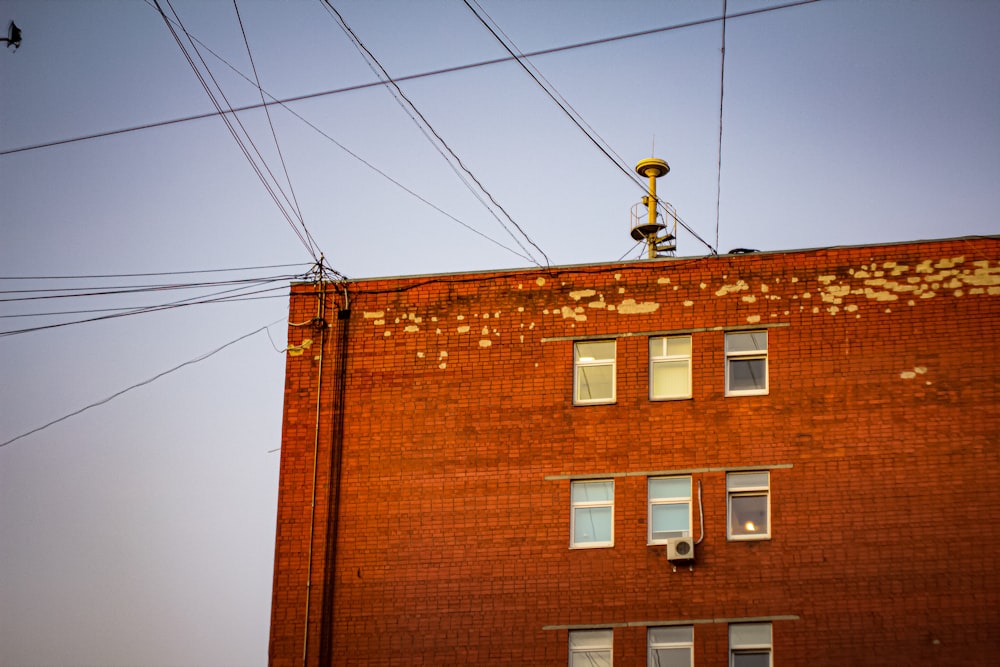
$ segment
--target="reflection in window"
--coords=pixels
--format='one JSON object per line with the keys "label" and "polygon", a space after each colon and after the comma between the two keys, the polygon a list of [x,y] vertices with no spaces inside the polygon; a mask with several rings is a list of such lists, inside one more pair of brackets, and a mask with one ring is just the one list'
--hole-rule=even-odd
{"label": "reflection in window", "polygon": [[571,547],[600,547],[613,545],[613,520],[614,486],[613,481],[574,481],[571,485]]}

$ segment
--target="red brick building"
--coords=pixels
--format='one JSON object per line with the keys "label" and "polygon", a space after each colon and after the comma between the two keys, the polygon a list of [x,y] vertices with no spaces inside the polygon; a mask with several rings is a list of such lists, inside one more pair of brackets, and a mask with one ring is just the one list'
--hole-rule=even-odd
{"label": "red brick building", "polygon": [[895,244],[297,285],[292,286],[270,652],[272,665],[892,665],[996,665],[1000,656],[1000,236]]}

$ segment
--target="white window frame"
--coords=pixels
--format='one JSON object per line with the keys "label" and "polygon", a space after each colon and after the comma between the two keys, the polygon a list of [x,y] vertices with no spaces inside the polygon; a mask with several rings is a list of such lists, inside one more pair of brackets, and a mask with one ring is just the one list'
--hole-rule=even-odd
{"label": "white window frame", "polygon": [[[692,349],[693,341],[691,335],[680,335],[676,336],[661,336],[649,338],[649,400],[676,400],[692,398]],[[676,364],[680,362],[686,362],[687,374],[687,393],[677,394],[655,395],[654,390],[654,373],[657,365]],[[669,341],[686,339],[688,343],[688,352],[684,354],[669,354]]]}
{"label": "white window frame", "polygon": [[[690,537],[693,517],[693,509],[691,489],[692,478],[688,476],[673,476],[671,477],[653,477],[647,478],[647,523],[648,527],[647,534],[647,545],[654,545],[666,544],[669,538],[654,538],[653,523],[653,517],[654,507],[660,505],[687,505],[688,511],[688,528],[679,537]],[[651,488],[651,481],[668,479],[682,479],[688,481],[688,492],[686,496],[665,497],[654,497]]]}
{"label": "white window frame", "polygon": [[[617,343],[616,339],[579,341],[574,343],[573,401],[575,405],[584,405],[607,404],[616,402],[616,365]],[[581,398],[580,385],[581,378],[580,373],[581,368],[601,367],[603,365],[611,368],[611,397]],[[595,343],[609,343],[613,346],[614,352],[610,358],[600,358],[588,357],[580,358],[580,352],[581,346]]]}
{"label": "white window frame", "polygon": [[[765,395],[769,393],[768,330],[733,331],[725,333],[725,396]],[[762,360],[764,364],[763,388],[744,389],[740,390],[731,388],[731,366],[733,362]],[[730,342],[735,336],[750,335],[753,334],[763,334],[766,346],[761,350],[731,350]]]}
{"label": "white window frame", "polygon": [[767,654],[769,666],[773,666],[773,644],[771,623],[742,623],[729,625],[729,667],[736,667],[736,657],[741,654]]}
{"label": "white window frame", "polygon": [[[571,481],[570,496],[571,501],[570,548],[575,549],[605,548],[614,546],[614,479],[588,479]],[[602,508],[606,507],[611,510],[610,527],[610,539],[605,541],[576,542],[576,533],[577,510],[582,509]],[[600,500],[584,501],[574,500],[573,488],[578,485],[593,484],[611,484],[611,500]]]}
{"label": "white window frame", "polygon": [[[657,627],[649,627],[647,631],[647,661],[648,667],[660,667],[658,659],[655,659],[654,650],[659,649],[671,649],[686,648],[689,652],[689,667],[693,667],[694,663],[693,632],[693,626],[661,626]],[[677,630],[687,629],[688,633],[688,637],[682,641],[654,641],[654,636],[657,630],[661,630],[665,628],[669,628]]]}
{"label": "white window frame", "polygon": [[[574,658],[578,655],[587,659],[586,664],[598,664],[593,659],[606,656],[606,665],[610,667],[613,663],[613,629],[577,630],[569,630],[569,667],[575,667]],[[601,654],[593,657],[592,653]]]}
{"label": "white window frame", "polygon": [[[744,471],[727,473],[726,483],[727,487],[727,539],[733,541],[762,540],[770,539],[772,526],[770,500],[770,473],[767,469],[759,471]],[[765,512],[766,530],[762,532],[733,533],[733,498],[763,497],[765,501]],[[762,484],[753,480],[751,476],[760,476],[763,475],[766,481]]]}

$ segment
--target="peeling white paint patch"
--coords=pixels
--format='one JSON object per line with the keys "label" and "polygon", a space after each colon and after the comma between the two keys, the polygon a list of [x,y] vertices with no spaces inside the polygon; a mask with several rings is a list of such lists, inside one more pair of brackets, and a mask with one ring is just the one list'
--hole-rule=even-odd
{"label": "peeling white paint patch", "polygon": [[373,324],[378,325],[383,325],[385,324],[385,320],[383,319],[373,320]]}
{"label": "peeling white paint patch", "polygon": [[836,279],[836,275],[824,275],[819,277],[818,275],[817,280],[825,285],[828,285]]}
{"label": "peeling white paint patch", "polygon": [[415,325],[409,325],[405,327],[404,328],[404,332],[410,333],[417,332],[419,331],[419,327]]}
{"label": "peeling white paint patch", "polygon": [[440,328],[437,328],[435,331],[435,332],[437,335],[441,335],[442,331]]}
{"label": "peeling white paint patch", "polygon": [[613,275],[616,281],[617,281],[621,279],[621,273],[617,273]]}
{"label": "peeling white paint patch", "polygon": [[663,285],[668,284],[671,282],[669,278],[662,277],[657,280],[657,284]]}
{"label": "peeling white paint patch", "polygon": [[573,319],[576,321],[586,321],[588,317],[584,314],[582,314],[584,309],[580,307],[574,309],[568,306],[563,306],[561,310],[561,314],[564,319]]}
{"label": "peeling white paint patch", "polygon": [[470,329],[471,328],[467,325],[463,325],[456,328],[457,333],[467,333]]}
{"label": "peeling white paint patch", "polygon": [[384,337],[390,337],[392,334],[392,332],[387,330],[383,332]]}
{"label": "peeling white paint patch", "polygon": [[624,287],[621,287],[617,289],[619,294],[624,294],[625,292],[626,291]]}
{"label": "peeling white paint patch", "polygon": [[487,326],[483,326],[481,331],[481,335],[486,336],[490,335],[489,334],[489,329]]}
{"label": "peeling white paint patch", "polygon": [[761,318],[760,315],[749,315],[751,316],[747,316],[746,321],[751,324],[754,324],[759,322]]}
{"label": "peeling white paint patch", "polygon": [[439,319],[435,316],[432,316],[431,318],[431,322],[435,322],[435,324],[438,320]]}
{"label": "peeling white paint patch", "polygon": [[853,304],[848,304],[850,305],[845,306],[844,310],[847,312],[855,312],[858,310],[858,306]]}
{"label": "peeling white paint patch", "polygon": [[582,298],[587,297],[593,296],[596,294],[596,290],[590,289],[583,290],[573,291],[569,293],[569,296],[576,301],[580,301]]}
{"label": "peeling white paint patch", "polygon": [[460,314],[455,318],[460,321],[461,321],[465,319],[465,316]]}
{"label": "peeling white paint patch", "polygon": [[522,307],[518,307],[517,312],[522,313],[524,312],[524,308]]}
{"label": "peeling white paint patch", "polygon": [[748,303],[753,303],[757,301],[756,296],[752,295],[746,295],[742,297],[741,298],[742,301]]}
{"label": "peeling white paint patch", "polygon": [[524,336],[523,334],[519,336],[520,340],[519,342],[522,343],[524,342]]}
{"label": "peeling white paint patch", "polygon": [[693,306],[694,302],[690,300],[686,300],[683,302],[683,306],[685,307],[689,307]]}
{"label": "peeling white paint patch", "polygon": [[836,315],[840,310],[839,306],[833,305],[826,310],[832,315]]}
{"label": "peeling white paint patch", "polygon": [[438,365],[439,370],[440,369],[443,370],[447,368],[447,363],[445,362],[443,362]]}
{"label": "peeling white paint patch", "polygon": [[637,303],[634,299],[625,299],[618,307],[618,312],[625,314],[638,314],[654,312],[659,309],[660,303],[650,302]]}
{"label": "peeling white paint patch", "polygon": [[701,289],[705,289],[707,286],[707,284],[703,282],[699,285],[700,290]]}
{"label": "peeling white paint patch", "polygon": [[384,311],[367,311],[363,313],[363,318],[368,319],[383,318],[385,314]]}
{"label": "peeling white paint patch", "polygon": [[535,282],[539,287],[544,286],[546,281],[544,277],[538,277]]}
{"label": "peeling white paint patch", "polygon": [[394,323],[398,324],[401,321],[399,317],[397,317],[396,319],[395,317]]}
{"label": "peeling white paint patch", "polygon": [[439,359],[443,359],[448,357],[448,352],[443,350],[439,352]]}
{"label": "peeling white paint patch", "polygon": [[417,358],[422,359],[425,357],[425,353],[420,351],[419,350],[416,354]]}
{"label": "peeling white paint patch", "polygon": [[534,329],[535,325],[534,321],[529,324],[529,330],[530,330]]}
{"label": "peeling white paint patch", "polygon": [[904,371],[900,373],[900,378],[903,379],[912,379],[916,377],[916,373],[912,371]]}
{"label": "peeling white paint patch", "polygon": [[607,305],[605,301],[601,300],[597,301],[592,301],[587,304],[589,308],[593,308],[604,309]]}
{"label": "peeling white paint patch", "polygon": [[736,283],[728,285],[722,285],[715,293],[716,296],[723,296],[741,291],[749,290],[749,286],[744,280],[737,280]]}
{"label": "peeling white paint patch", "polygon": [[481,339],[479,342],[479,346],[482,348],[487,348],[491,346],[492,345],[492,341],[488,339]]}

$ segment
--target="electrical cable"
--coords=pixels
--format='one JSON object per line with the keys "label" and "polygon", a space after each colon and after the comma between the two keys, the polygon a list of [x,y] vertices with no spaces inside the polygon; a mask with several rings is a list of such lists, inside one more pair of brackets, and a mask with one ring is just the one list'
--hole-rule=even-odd
{"label": "electrical cable", "polygon": [[[266,105],[287,104],[386,85],[387,81],[382,80],[273,100],[269,102],[246,105],[232,108],[229,112],[208,112],[75,137],[1,150],[0,156],[36,150],[139,131],[210,118],[227,113],[236,113],[256,109]],[[722,20],[721,16],[651,29],[528,52],[523,57],[528,58],[557,53],[643,37],[670,31],[705,25]],[[507,62],[516,59],[508,56],[438,69],[415,74],[399,76],[395,79],[397,83],[473,69]],[[798,0],[798,1],[730,14],[728,20],[813,4],[822,0]]]}
{"label": "electrical cable", "polygon": [[189,275],[205,273],[213,273],[260,270],[278,268],[289,268],[309,265],[309,263],[296,263],[246,267],[165,272],[141,273],[109,274],[79,275],[47,276],[0,276],[0,280],[65,280],[144,277],[179,275]]}
{"label": "electrical cable", "polygon": [[[319,261],[320,251],[313,241],[300,231],[291,214],[279,198],[278,192],[290,208],[292,205],[288,196],[280,186],[242,123],[232,107],[194,42],[191,38],[169,0],[164,0],[171,11],[177,24],[188,39],[191,48],[226,105],[225,109],[196,63],[182,40],[160,5],[159,0],[153,0],[164,22],[198,80],[232,136],[264,187],[295,234],[314,260]],[[253,157],[247,143],[257,156],[257,161]],[[265,170],[270,178],[270,182],[264,175]],[[237,130],[235,126],[239,126],[243,136]]]}
{"label": "electrical cable", "polygon": [[218,292],[214,294],[190,297],[176,301],[151,306],[139,307],[122,312],[116,312],[105,315],[64,322],[12,330],[0,331],[0,338],[75,325],[155,312],[193,305],[202,305],[212,303],[220,303],[239,300],[247,300],[245,297],[288,289],[283,280],[281,286],[233,294],[239,290],[245,290],[246,286]]}
{"label": "electrical cable", "polygon": [[19,290],[0,291],[0,294],[20,294],[46,292],[71,292],[63,294],[48,294],[24,297],[0,298],[0,303],[7,302],[16,302],[62,298],[72,298],[102,296],[114,296],[128,294],[189,289],[245,284],[249,285],[272,282],[279,280],[291,280],[300,276],[294,275],[284,275],[248,279],[195,283],[161,284],[130,286],[84,287],[31,289]]}
{"label": "electrical cable", "polygon": [[[441,152],[441,147],[451,156],[451,160],[442,154],[446,161],[470,190],[474,192],[468,182],[456,170],[455,165],[471,179],[478,188],[515,228],[528,243],[541,253],[547,265],[551,263],[546,253],[535,243],[467,166],[463,162],[403,91],[381,63],[353,31],[329,0],[320,0],[323,4],[334,16],[341,28],[363,55],[371,68],[378,67],[397,100],[424,133],[426,138]],[[477,195],[480,201],[528,256],[532,255],[489,206]],[[541,266],[539,262],[532,257],[532,261],[537,265]],[[431,133],[434,139],[427,135],[426,130]],[[420,121],[412,115],[411,110]]]}
{"label": "electrical cable", "polygon": [[725,63],[727,0],[723,0],[723,8],[721,26],[721,52],[719,110],[718,164],[717,173],[717,191],[716,214],[715,237],[715,246],[717,249],[719,242],[720,209],[721,205],[721,179],[723,139],[723,103],[724,97]]}
{"label": "electrical cable", "polygon": [[[631,181],[637,185],[645,192],[647,187],[624,160],[587,124],[575,109],[571,112],[572,108],[551,84],[546,79],[544,85],[540,79],[545,79],[533,65],[529,68],[526,56],[516,48],[512,41],[483,9],[476,3],[489,22],[470,4],[469,0],[463,0],[466,6],[535,82],[607,159]],[[717,254],[715,248],[703,240],[685,222],[681,225],[708,248],[712,254]],[[663,210],[667,216],[677,219],[677,215],[671,216],[664,205]],[[497,30],[504,34],[506,41],[500,37]],[[496,25],[497,31],[491,26],[490,22]],[[657,199],[658,206],[662,203]]]}
{"label": "electrical cable", "polygon": [[243,22],[238,7],[237,0],[233,0],[234,9],[237,17],[244,43],[254,76],[255,88],[260,92],[260,97],[279,159],[283,169],[286,181],[297,218],[304,231],[314,246],[315,243],[305,226],[304,219],[288,171],[287,167],[274,126],[259,77]]}
{"label": "electrical cable", "polygon": [[149,384],[165,376],[185,367],[207,359],[221,351],[282,321],[285,318],[279,318],[269,324],[236,338],[209,352],[187,361],[145,380],[125,388],[99,401],[90,404],[40,426],[0,443],[0,447],[4,447],[14,442],[78,415],[90,409],[103,405],[132,390]]}
{"label": "electrical cable", "polygon": [[[239,76],[252,85],[258,88],[261,93],[273,101],[265,103],[265,108],[274,104],[278,105],[336,146],[341,150],[400,189],[441,214],[497,246],[527,261],[532,261],[530,257],[509,247],[478,230],[429,201],[339,142],[300,114],[287,104],[274,96],[216,52],[196,37],[189,33],[189,37],[195,41],[205,50]],[[145,0],[147,4],[155,9],[152,0]]]}

